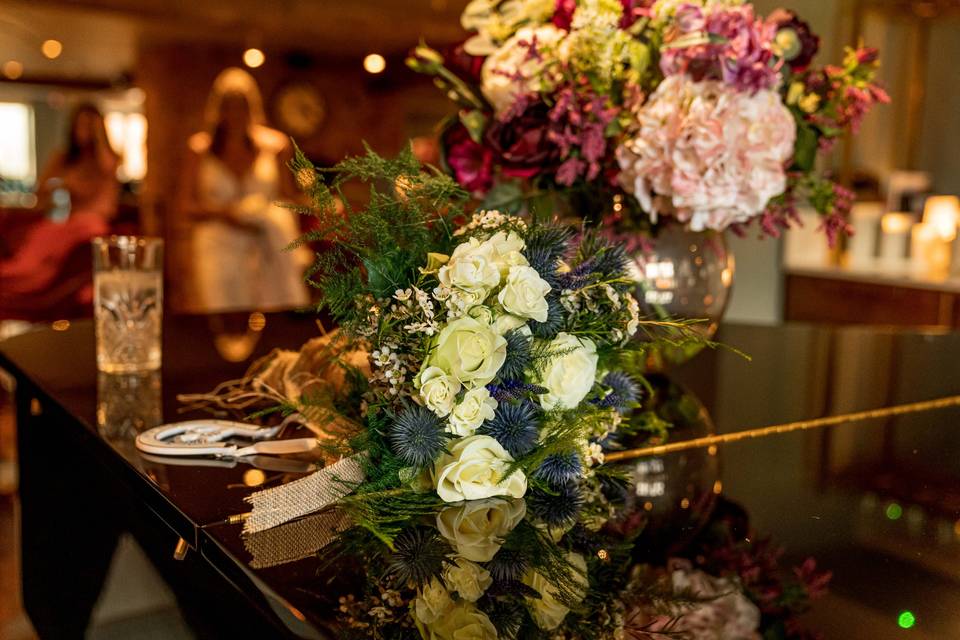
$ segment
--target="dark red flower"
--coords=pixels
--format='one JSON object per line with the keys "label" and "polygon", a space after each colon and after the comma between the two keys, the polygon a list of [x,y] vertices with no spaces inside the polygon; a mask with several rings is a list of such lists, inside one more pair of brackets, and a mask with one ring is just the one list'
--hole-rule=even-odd
{"label": "dark red flower", "polygon": [[572,22],[572,18],[577,6],[576,0],[556,0],[556,5],[554,14],[552,18],[552,23],[558,28],[565,30],[569,30]]}
{"label": "dark red flower", "polygon": [[782,57],[795,72],[806,69],[819,49],[820,41],[819,36],[813,33],[808,23],[802,20],[792,11],[785,9],[777,9],[767,19],[776,25],[776,32],[775,41],[782,50]]}
{"label": "dark red flower", "polygon": [[493,151],[483,145],[476,143],[470,136],[466,128],[462,124],[458,123],[448,128],[442,135],[441,140],[445,159],[455,179],[459,184],[472,193],[485,193],[493,184]]}
{"label": "dark red flower", "polygon": [[464,44],[462,42],[453,46],[445,52],[444,59],[445,66],[452,72],[459,77],[473,84],[479,84],[481,80],[481,70],[485,58],[480,56],[474,56],[467,53],[464,49]]}
{"label": "dark red flower", "polygon": [[[654,0],[621,0],[623,11],[619,25],[620,29],[627,29],[639,18],[645,16],[649,17],[651,13],[650,9]],[[559,29],[570,30],[573,15],[577,7],[577,0],[557,0],[552,22]]]}
{"label": "dark red flower", "polygon": [[548,107],[542,102],[538,101],[529,104],[518,114],[492,123],[485,136],[485,142],[493,151],[505,175],[516,177],[529,178],[556,164],[559,149],[548,139]]}

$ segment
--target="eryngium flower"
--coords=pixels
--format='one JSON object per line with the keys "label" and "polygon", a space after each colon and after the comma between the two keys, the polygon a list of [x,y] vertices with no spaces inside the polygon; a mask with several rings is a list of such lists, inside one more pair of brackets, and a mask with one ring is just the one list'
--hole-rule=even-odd
{"label": "eryngium flower", "polygon": [[517,404],[503,403],[498,406],[494,418],[483,424],[476,433],[493,436],[515,459],[530,452],[535,446],[538,438],[538,408],[528,402],[524,401]]}
{"label": "eryngium flower", "polygon": [[547,297],[548,307],[548,313],[547,320],[541,323],[535,320],[530,320],[529,325],[534,336],[541,339],[553,339],[564,327],[564,311],[562,306],[556,296],[555,292],[551,292]]}
{"label": "eryngium flower", "polygon": [[549,492],[542,489],[535,489],[527,494],[526,498],[528,510],[550,527],[562,528],[575,522],[583,504],[583,498],[576,482],[560,486]]}
{"label": "eryngium flower", "polygon": [[500,582],[514,580],[520,580],[528,567],[528,561],[522,552],[516,550],[504,549],[502,549],[484,566],[490,573],[493,579]]}
{"label": "eryngium flower", "polygon": [[390,430],[389,439],[393,452],[406,463],[417,468],[422,468],[431,464],[442,449],[449,435],[444,431],[439,417],[429,409],[419,405],[412,405],[404,410],[395,420]]}
{"label": "eryngium flower", "polygon": [[637,401],[640,393],[639,387],[632,377],[621,371],[610,371],[603,379],[602,383],[610,388],[610,393],[598,402],[599,406],[616,409],[623,414],[629,412]]}
{"label": "eryngium flower", "polygon": [[516,329],[509,332],[504,336],[507,342],[506,353],[506,358],[498,374],[502,380],[519,380],[523,378],[524,373],[530,362],[530,343],[528,337]]}
{"label": "eryngium flower", "polygon": [[452,551],[446,542],[435,530],[419,527],[414,527],[402,531],[395,540],[395,551],[390,560],[389,573],[396,575],[401,586],[412,580],[419,588],[428,583],[430,579],[441,574],[446,557]]}
{"label": "eryngium flower", "polygon": [[582,466],[580,458],[576,452],[571,451],[563,453],[552,454],[546,457],[539,467],[534,472],[532,476],[545,481],[555,488],[577,480],[582,474]]}

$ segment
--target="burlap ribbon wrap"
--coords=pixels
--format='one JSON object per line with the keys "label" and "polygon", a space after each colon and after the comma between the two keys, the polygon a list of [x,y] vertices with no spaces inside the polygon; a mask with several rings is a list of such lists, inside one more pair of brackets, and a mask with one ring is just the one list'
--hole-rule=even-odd
{"label": "burlap ribbon wrap", "polygon": [[311,475],[285,485],[256,492],[244,499],[253,507],[251,513],[244,523],[244,533],[248,534],[263,531],[328,507],[353,491],[365,478],[363,467],[363,454],[358,454],[344,459]]}

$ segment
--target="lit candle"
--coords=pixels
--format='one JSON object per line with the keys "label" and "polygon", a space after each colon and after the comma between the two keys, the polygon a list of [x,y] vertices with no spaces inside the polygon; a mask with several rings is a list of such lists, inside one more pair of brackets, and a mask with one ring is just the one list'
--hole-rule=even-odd
{"label": "lit candle", "polygon": [[930,230],[920,240],[920,250],[927,252],[919,258],[921,270],[939,278],[945,277],[951,270],[951,262],[953,262],[953,272],[960,270],[960,242],[956,242],[957,228],[960,223],[960,197],[939,195],[927,198],[924,205],[923,222]]}
{"label": "lit candle", "polygon": [[854,204],[851,211],[851,222],[855,231],[848,241],[848,254],[850,266],[863,266],[871,264],[875,257],[877,238],[880,228],[880,220],[883,216],[885,208],[883,202],[865,202]]}
{"label": "lit candle", "polygon": [[923,223],[930,225],[935,234],[948,241],[953,240],[956,236],[958,222],[960,222],[960,198],[953,196],[930,196],[925,203],[923,217]]}
{"label": "lit candle", "polygon": [[900,265],[905,261],[907,245],[910,235],[910,231],[914,218],[911,214],[899,212],[885,214],[881,220],[882,233],[879,256],[881,260],[889,266]]}
{"label": "lit candle", "polygon": [[951,256],[951,241],[944,239],[937,227],[928,222],[924,222],[915,225],[912,230],[911,239],[911,255],[913,271],[928,278],[941,279],[946,277],[949,269]]}

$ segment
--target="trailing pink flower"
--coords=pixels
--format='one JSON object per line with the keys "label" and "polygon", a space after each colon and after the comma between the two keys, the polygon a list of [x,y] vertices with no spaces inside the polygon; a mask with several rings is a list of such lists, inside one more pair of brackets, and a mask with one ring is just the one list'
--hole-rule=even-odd
{"label": "trailing pink flower", "polygon": [[674,30],[667,35],[660,63],[662,72],[666,75],[688,74],[696,80],[720,80],[741,90],[753,92],[776,87],[779,81],[779,62],[774,53],[773,44],[777,26],[755,17],[751,5],[704,8],[691,4],[684,4],[676,9]]}

